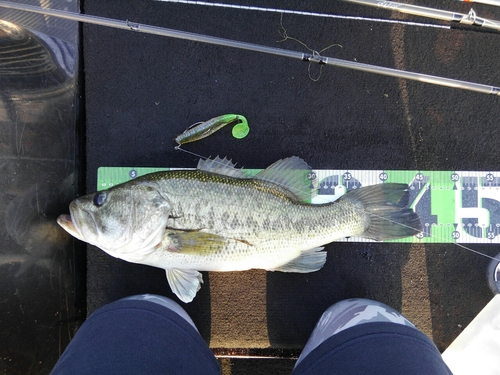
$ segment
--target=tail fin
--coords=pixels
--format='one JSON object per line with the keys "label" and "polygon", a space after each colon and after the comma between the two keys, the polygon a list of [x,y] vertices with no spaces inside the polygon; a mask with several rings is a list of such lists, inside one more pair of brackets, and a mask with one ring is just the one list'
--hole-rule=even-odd
{"label": "tail fin", "polygon": [[366,213],[370,214],[370,225],[361,236],[367,238],[377,240],[382,240],[402,238],[415,235],[421,231],[421,223],[419,217],[412,209],[408,208],[409,197],[408,184],[392,183],[384,183],[360,188],[349,192],[342,197],[344,199],[349,199],[355,202],[362,204]]}

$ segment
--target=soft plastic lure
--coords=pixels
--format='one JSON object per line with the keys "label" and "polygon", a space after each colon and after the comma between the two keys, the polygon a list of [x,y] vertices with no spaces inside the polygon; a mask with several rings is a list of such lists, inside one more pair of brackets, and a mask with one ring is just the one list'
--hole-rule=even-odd
{"label": "soft plastic lure", "polygon": [[249,133],[248,121],[244,116],[235,114],[226,114],[211,119],[207,121],[193,124],[181,134],[176,137],[175,140],[178,144],[175,149],[179,149],[182,144],[193,142],[209,136],[226,125],[237,122],[236,123],[232,130],[233,137],[240,139],[245,137]]}

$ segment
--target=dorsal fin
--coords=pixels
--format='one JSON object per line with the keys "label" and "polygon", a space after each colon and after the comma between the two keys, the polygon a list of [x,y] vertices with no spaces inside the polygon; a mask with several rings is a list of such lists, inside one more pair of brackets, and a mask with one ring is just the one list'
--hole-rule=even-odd
{"label": "dorsal fin", "polygon": [[240,169],[236,168],[232,161],[226,158],[222,159],[218,156],[213,159],[205,159],[207,160],[200,159],[198,164],[197,169],[203,171],[222,175],[231,177],[240,178],[248,178],[247,174]]}
{"label": "dorsal fin", "polygon": [[[286,190],[291,199],[295,199],[296,201],[310,203],[312,197],[316,195],[317,191],[315,186],[316,178],[311,179],[312,171],[309,165],[302,159],[295,156],[279,160],[267,168],[259,172],[254,178],[261,181],[270,182],[279,186]],[[226,158],[222,159],[218,156],[213,159],[200,160],[197,167],[198,170],[236,178],[250,178],[247,174],[240,169],[235,168],[235,164]]]}
{"label": "dorsal fin", "polygon": [[312,175],[312,171],[309,165],[302,159],[295,156],[293,156],[288,158],[279,160],[257,174],[254,178],[264,181],[273,183],[280,186],[293,194],[297,201],[302,202],[310,202],[311,198],[317,193],[315,186],[315,178],[311,179]]}

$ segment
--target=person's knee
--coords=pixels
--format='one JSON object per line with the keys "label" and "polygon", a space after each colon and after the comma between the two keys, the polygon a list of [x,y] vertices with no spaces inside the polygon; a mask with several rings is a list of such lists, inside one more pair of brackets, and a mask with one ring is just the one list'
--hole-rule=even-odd
{"label": "person's knee", "polygon": [[412,323],[396,310],[380,302],[364,299],[352,299],[339,302],[327,309],[318,322],[296,364],[293,374],[341,374],[345,375],[354,374],[379,373],[390,374],[420,374],[424,373],[441,374],[451,374],[441,357],[440,353],[430,339],[417,329]]}
{"label": "person's knee", "polygon": [[102,307],[93,313],[82,326],[66,349],[51,374],[90,374],[95,375],[115,373],[126,374],[149,373],[189,373],[220,374],[219,366],[212,352],[197,330],[192,321],[184,310],[174,302],[163,297],[151,295],[140,295],[119,300]]}

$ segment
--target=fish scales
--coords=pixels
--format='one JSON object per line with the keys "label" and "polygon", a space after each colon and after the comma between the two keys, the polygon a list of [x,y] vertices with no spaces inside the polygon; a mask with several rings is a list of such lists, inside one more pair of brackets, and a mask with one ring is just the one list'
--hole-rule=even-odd
{"label": "fish scales", "polygon": [[201,183],[193,185],[193,175],[187,178],[175,172],[167,178],[158,180],[161,191],[168,196],[173,208],[173,218],[169,219],[167,227],[175,229],[204,230],[223,235],[250,240],[270,237],[285,237],[302,243],[304,239],[322,237],[313,243],[342,238],[346,232],[350,235],[358,235],[364,232],[368,223],[362,206],[349,201],[317,205],[295,202],[280,192],[279,187],[262,181],[250,179],[244,180],[223,176],[212,176],[197,171]]}
{"label": "fish scales", "polygon": [[321,205],[314,205],[293,201],[280,187],[268,182],[255,179],[241,179],[218,175],[200,171],[170,171],[160,172],[154,176],[161,192],[167,197],[172,207],[172,216],[167,222],[167,228],[173,229],[198,231],[212,233],[226,238],[225,244],[216,251],[207,251],[197,254],[176,252],[174,243],[171,251],[167,251],[171,241],[163,241],[163,251],[152,254],[144,261],[151,265],[163,267],[183,267],[187,262],[195,269],[203,271],[247,270],[252,268],[275,269],[295,258],[304,250],[314,248],[343,237],[361,235],[369,224],[368,216],[364,213],[362,205],[348,200]]}
{"label": "fish scales", "polygon": [[408,185],[390,183],[364,187],[347,193],[335,202],[317,205],[306,202],[313,192],[309,178],[310,169],[304,161],[295,156],[277,162],[250,179],[225,158],[200,162],[196,170],[177,170],[150,174],[106,190],[78,198],[70,204],[70,215],[61,215],[57,222],[72,235],[98,247],[115,257],[128,261],[163,268],[173,292],[184,302],[191,302],[203,282],[199,271],[234,271],[254,268],[286,272],[313,272],[321,269],[326,260],[326,254],[321,246],[340,238],[351,236],[362,236],[376,240],[400,238],[417,234],[421,227],[419,218],[408,206]]}

